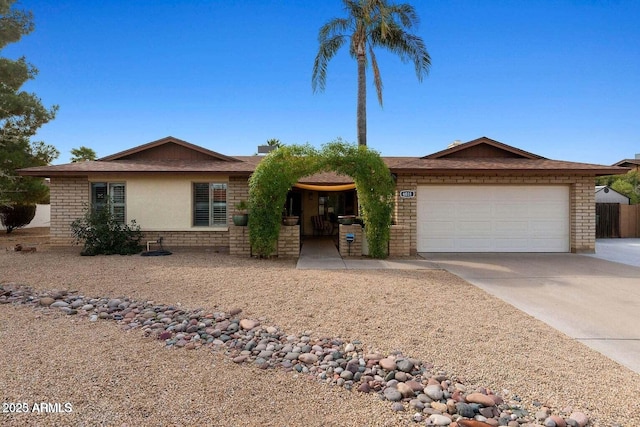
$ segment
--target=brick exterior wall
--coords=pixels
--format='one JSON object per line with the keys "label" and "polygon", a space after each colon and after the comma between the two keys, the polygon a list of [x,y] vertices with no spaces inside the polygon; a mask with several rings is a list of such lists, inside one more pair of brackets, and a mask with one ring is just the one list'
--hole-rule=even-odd
{"label": "brick exterior wall", "polygon": [[160,237],[164,238],[162,244],[165,249],[170,249],[173,247],[206,247],[215,248],[221,250],[229,250],[229,232],[225,231],[143,231],[143,238],[141,242],[144,246],[149,241],[155,240]]}
{"label": "brick exterior wall", "polygon": [[[300,253],[300,226],[281,226],[275,256],[286,258],[298,258]],[[242,256],[251,256],[251,250],[249,236],[250,232],[249,227],[239,227],[231,225],[230,228],[230,237],[229,246],[230,254]]]}
{"label": "brick exterior wall", "polygon": [[248,256],[252,255],[251,254],[249,236],[249,230],[248,226],[235,226],[232,222],[229,228],[229,250],[231,255]]}
{"label": "brick exterior wall", "polygon": [[278,257],[289,258],[298,258],[300,251],[300,225],[294,226],[281,226],[278,240],[277,251]]}
{"label": "brick exterior wall", "polygon": [[[570,251],[577,253],[591,253],[595,251],[595,209],[594,176],[467,176],[461,175],[431,176],[397,175],[397,190],[417,190],[418,185],[435,184],[542,185],[564,184],[570,187]],[[250,256],[248,227],[237,227],[233,225],[232,218],[235,204],[242,200],[249,200],[248,177],[230,177],[228,185],[228,215],[229,231],[145,231],[145,239],[154,240],[159,236],[163,236],[166,247],[191,246],[229,248],[230,254]],[[71,222],[83,215],[89,203],[89,185],[86,177],[53,177],[50,184],[51,198],[51,224],[50,233],[52,245],[70,245],[73,240],[70,228]],[[397,192],[394,219],[396,225],[392,226],[389,250],[392,257],[414,255],[417,251],[417,199],[400,199]],[[300,227],[283,227],[278,244],[278,256],[299,257]],[[362,230],[359,225],[341,226],[339,236],[340,254],[347,257],[348,249],[345,238],[346,233],[355,233],[356,239],[351,246],[351,256],[361,256]]]}
{"label": "brick exterior wall", "polygon": [[595,178],[591,177],[580,177],[571,183],[570,199],[571,203],[571,237],[570,242],[571,252],[578,253],[595,253],[595,239],[596,233],[595,210]]}
{"label": "brick exterior wall", "polygon": [[84,215],[89,204],[89,185],[86,177],[76,177],[70,178],[52,177],[50,183],[50,200],[51,204],[50,233],[50,241],[51,245],[60,245],[67,246],[73,244],[73,238],[70,226],[73,221],[80,218]]}
{"label": "brick exterior wall", "polygon": [[[363,230],[360,224],[345,225],[341,224],[339,226],[339,252],[342,257],[362,257],[362,234]],[[354,234],[354,240],[349,247],[349,245],[346,240],[346,235],[349,233]]]}
{"label": "brick exterior wall", "polygon": [[228,223],[231,227],[233,223],[232,218],[233,214],[236,212],[235,205],[241,201],[248,202],[249,196],[248,177],[237,177],[231,176],[229,178],[227,192],[227,207]]}
{"label": "brick exterior wall", "polygon": [[417,198],[409,199],[403,199],[399,197],[399,190],[416,190],[419,185],[436,184],[452,184],[521,185],[552,185],[561,184],[568,185],[570,189],[570,251],[576,253],[595,253],[595,197],[594,188],[596,179],[592,176],[568,176],[564,175],[550,176],[468,176],[462,175],[432,176],[398,175],[394,217],[395,223],[409,229],[410,254],[415,255],[417,251]]}
{"label": "brick exterior wall", "polygon": [[411,241],[410,236],[411,231],[408,226],[400,225],[392,225],[390,230],[389,253],[389,257],[406,257],[410,256],[411,252],[410,241]]}

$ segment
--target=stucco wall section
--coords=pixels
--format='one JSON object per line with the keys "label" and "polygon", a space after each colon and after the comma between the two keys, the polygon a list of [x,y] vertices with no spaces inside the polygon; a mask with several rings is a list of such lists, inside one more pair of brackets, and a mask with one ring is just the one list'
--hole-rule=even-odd
{"label": "stucco wall section", "polygon": [[[90,182],[124,182],[126,186],[126,221],[130,222],[134,218],[143,231],[145,240],[154,240],[161,236],[166,247],[193,246],[202,247],[229,248],[230,244],[229,227],[233,227],[232,218],[235,203],[241,200],[248,200],[248,178],[196,174],[181,177],[151,176],[139,177],[126,175],[97,176],[77,178],[51,178],[51,244],[56,245],[70,245],[73,241],[70,226],[71,222],[83,216],[90,202]],[[227,203],[228,227],[192,227],[192,182],[228,182]]]}
{"label": "stucco wall section", "polygon": [[87,178],[78,177],[70,178],[52,177],[50,183],[50,198],[51,208],[50,231],[50,241],[52,245],[69,245],[73,243],[73,237],[70,226],[73,221],[83,216],[89,203],[89,187]]}
{"label": "stucco wall section", "polygon": [[594,192],[595,180],[594,176],[567,176],[563,175],[547,176],[468,176],[464,175],[432,176],[398,175],[396,189],[396,200],[394,216],[395,223],[409,228],[410,254],[415,255],[417,251],[417,198],[399,198],[399,191],[406,190],[417,191],[419,185],[442,184],[531,185],[568,185],[570,189],[570,251],[576,253],[595,252],[595,197]]}

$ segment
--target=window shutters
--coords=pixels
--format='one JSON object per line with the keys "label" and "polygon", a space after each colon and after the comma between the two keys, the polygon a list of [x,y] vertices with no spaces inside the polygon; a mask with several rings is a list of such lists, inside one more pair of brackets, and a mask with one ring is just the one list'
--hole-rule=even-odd
{"label": "window shutters", "polygon": [[209,191],[208,184],[204,183],[196,183],[193,185],[194,193],[194,222],[193,220],[195,226],[209,226]]}
{"label": "window shutters", "polygon": [[194,202],[193,213],[193,222],[194,226],[227,226],[227,203],[226,199],[227,191],[227,183],[193,183],[193,198]]}

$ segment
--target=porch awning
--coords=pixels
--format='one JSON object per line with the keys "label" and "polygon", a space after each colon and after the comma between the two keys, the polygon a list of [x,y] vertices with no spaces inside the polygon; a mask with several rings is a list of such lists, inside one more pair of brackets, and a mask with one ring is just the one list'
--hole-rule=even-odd
{"label": "porch awning", "polygon": [[318,185],[297,183],[293,187],[309,190],[316,191],[343,191],[352,190],[356,188],[355,183],[348,184],[334,185]]}

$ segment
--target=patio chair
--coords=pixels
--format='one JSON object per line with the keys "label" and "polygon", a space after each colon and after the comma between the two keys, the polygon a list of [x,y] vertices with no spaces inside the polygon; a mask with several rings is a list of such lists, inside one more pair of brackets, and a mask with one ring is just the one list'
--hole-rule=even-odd
{"label": "patio chair", "polygon": [[327,227],[323,216],[312,216],[311,219],[313,227],[313,232],[314,236],[319,235],[324,235],[327,229]]}

